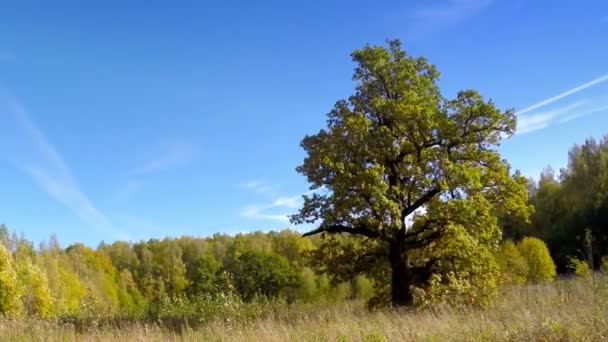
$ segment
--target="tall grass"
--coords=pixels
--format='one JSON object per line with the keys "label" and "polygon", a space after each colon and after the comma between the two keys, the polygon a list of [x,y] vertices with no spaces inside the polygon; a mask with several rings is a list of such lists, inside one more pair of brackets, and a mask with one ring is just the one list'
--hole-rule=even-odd
{"label": "tall grass", "polygon": [[559,279],[551,283],[505,288],[500,296],[486,308],[457,308],[442,306],[433,309],[404,311],[384,310],[369,312],[362,303],[357,302],[312,306],[308,305],[276,306],[260,311],[258,317],[241,321],[225,316],[192,329],[185,324],[180,331],[170,330],[154,322],[125,324],[119,328],[111,325],[92,325],[82,331],[69,324],[38,321],[0,320],[0,339],[15,341],[253,341],[480,341],[608,341],[608,278],[598,276],[594,278]]}

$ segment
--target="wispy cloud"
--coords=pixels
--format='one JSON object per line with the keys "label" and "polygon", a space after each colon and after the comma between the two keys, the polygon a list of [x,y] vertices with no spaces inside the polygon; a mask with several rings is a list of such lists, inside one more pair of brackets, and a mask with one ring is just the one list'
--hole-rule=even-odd
{"label": "wispy cloud", "polygon": [[112,234],[115,238],[128,239],[128,234],[117,229],[110,221],[92,202],[82,190],[72,175],[71,171],[64,161],[62,157],[37,126],[20,103],[13,98],[8,101],[9,114],[14,117],[19,127],[25,134],[27,141],[26,143],[31,145],[37,153],[37,162],[20,163],[19,167],[43,190],[51,197],[65,206],[86,223],[92,227]]}
{"label": "wispy cloud", "polygon": [[253,219],[270,220],[275,221],[279,221],[287,223],[289,222],[289,214],[287,213],[270,214],[265,212],[267,210],[274,207],[270,206],[258,206],[252,205],[244,208],[241,212],[241,216],[246,218]]}
{"label": "wispy cloud", "polygon": [[288,208],[293,209],[300,207],[302,201],[302,197],[303,196],[299,195],[298,196],[284,197],[280,197],[274,200],[273,205],[273,206],[280,207],[284,207]]}
{"label": "wispy cloud", "polygon": [[579,108],[586,103],[583,101],[579,101],[553,110],[522,116],[518,119],[518,127],[517,134],[524,134],[547,127],[548,125],[561,119],[571,114],[572,110]]}
{"label": "wispy cloud", "polygon": [[518,119],[518,125],[517,134],[523,134],[542,129],[556,123],[563,123],[591,114],[608,110],[608,106],[604,103],[600,103],[587,99],[580,100],[576,102],[547,110],[541,110],[541,109],[575,94],[608,81],[608,73],[590,81],[574,87],[557,95],[545,99],[516,112]]}
{"label": "wispy cloud", "polygon": [[564,123],[586,115],[592,114],[600,112],[608,112],[608,106],[601,106],[589,110],[575,113],[565,116],[564,116],[557,122],[560,123]]}
{"label": "wispy cloud", "polygon": [[421,32],[425,32],[434,31],[457,23],[477,14],[491,5],[495,1],[491,0],[444,0],[440,1],[436,1],[431,4],[415,8],[412,13],[413,13],[412,21],[414,29]]}
{"label": "wispy cloud", "polygon": [[302,205],[302,195],[298,195],[294,196],[283,196],[275,198],[271,203],[263,205],[250,205],[245,207],[241,212],[241,216],[252,219],[271,220],[285,222],[289,222],[289,215],[293,213],[293,211]]}
{"label": "wispy cloud", "polygon": [[155,146],[145,154],[145,158],[141,161],[139,165],[130,170],[129,175],[140,175],[154,173],[185,166],[191,162],[196,158],[198,150],[195,144],[186,140],[174,140],[161,143]]}
{"label": "wispy cloud", "polygon": [[268,195],[272,196],[275,192],[275,186],[266,183],[266,182],[258,180],[253,180],[242,184],[240,185],[244,188],[259,194]]}
{"label": "wispy cloud", "polygon": [[575,87],[557,95],[541,101],[532,105],[516,112],[520,115],[530,112],[534,110],[548,105],[561,99],[574,94],[591,87],[602,83],[608,81],[608,74],[606,74],[601,76],[590,81]]}

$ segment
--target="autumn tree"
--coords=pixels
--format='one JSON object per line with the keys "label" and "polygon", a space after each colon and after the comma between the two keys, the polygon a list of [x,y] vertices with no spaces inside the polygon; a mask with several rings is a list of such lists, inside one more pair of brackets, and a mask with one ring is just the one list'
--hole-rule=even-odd
{"label": "autumn tree", "polygon": [[[314,193],[304,197],[304,205],[291,221],[296,224],[319,224],[317,228],[303,235],[351,233],[364,239],[362,244],[370,247],[365,255],[354,255],[348,260],[353,263],[371,254],[390,266],[390,298],[394,306],[408,306],[414,303],[413,288],[419,282],[428,282],[434,270],[458,271],[468,263],[460,261],[450,264],[450,258],[467,255],[466,248],[482,250],[496,248],[501,236],[495,213],[496,208],[525,217],[530,213],[526,201],[526,180],[518,175],[512,176],[508,166],[496,149],[502,139],[510,136],[516,128],[516,118],[512,110],[502,111],[474,90],[459,91],[455,99],[446,99],[438,89],[438,70],[424,58],[410,56],[402,49],[399,41],[393,39],[387,47],[367,46],[353,52],[352,57],[356,64],[353,79],[357,83],[355,93],[346,100],[339,100],[328,115],[327,128],[304,138],[301,144],[307,155],[302,165],[296,169],[307,178]],[[448,246],[453,253],[441,253],[440,246]]]}
{"label": "autumn tree", "polygon": [[526,237],[519,242],[517,246],[521,255],[526,261],[528,267],[527,276],[527,281],[532,282],[549,281],[556,277],[556,267],[545,243],[541,239],[530,237]]}
{"label": "autumn tree", "polygon": [[3,243],[0,243],[0,314],[8,316],[17,316],[21,315],[23,309],[21,300],[23,295],[23,290],[19,282],[17,274],[13,267],[13,262],[11,254],[6,248]]}

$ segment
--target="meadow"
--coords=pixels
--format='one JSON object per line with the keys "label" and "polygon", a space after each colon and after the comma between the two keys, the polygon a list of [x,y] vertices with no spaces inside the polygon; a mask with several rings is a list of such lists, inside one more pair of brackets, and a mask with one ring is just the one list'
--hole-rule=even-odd
{"label": "meadow", "polygon": [[67,323],[33,320],[3,320],[0,326],[1,340],[20,341],[256,341],[479,341],[602,341],[608,339],[608,279],[600,274],[592,277],[561,278],[551,282],[506,287],[502,289],[500,295],[485,307],[463,307],[437,306],[430,309],[414,309],[397,311],[389,309],[369,311],[361,301],[352,301],[323,305],[283,305],[263,308],[256,317],[242,318],[225,316],[202,326],[190,329],[186,323],[179,329],[170,329],[154,322],[144,323],[115,322],[111,324],[93,323],[86,327],[77,327]]}

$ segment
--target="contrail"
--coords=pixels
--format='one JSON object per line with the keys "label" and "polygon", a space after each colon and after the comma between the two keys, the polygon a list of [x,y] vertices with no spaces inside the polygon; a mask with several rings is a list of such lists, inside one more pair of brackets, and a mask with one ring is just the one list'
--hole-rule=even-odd
{"label": "contrail", "polygon": [[585,89],[604,82],[608,81],[608,74],[599,77],[593,80],[583,84],[564,92],[560,94],[537,103],[521,110],[516,112],[519,115],[523,114],[533,110],[547,105],[563,98],[570,95],[581,91]]}

